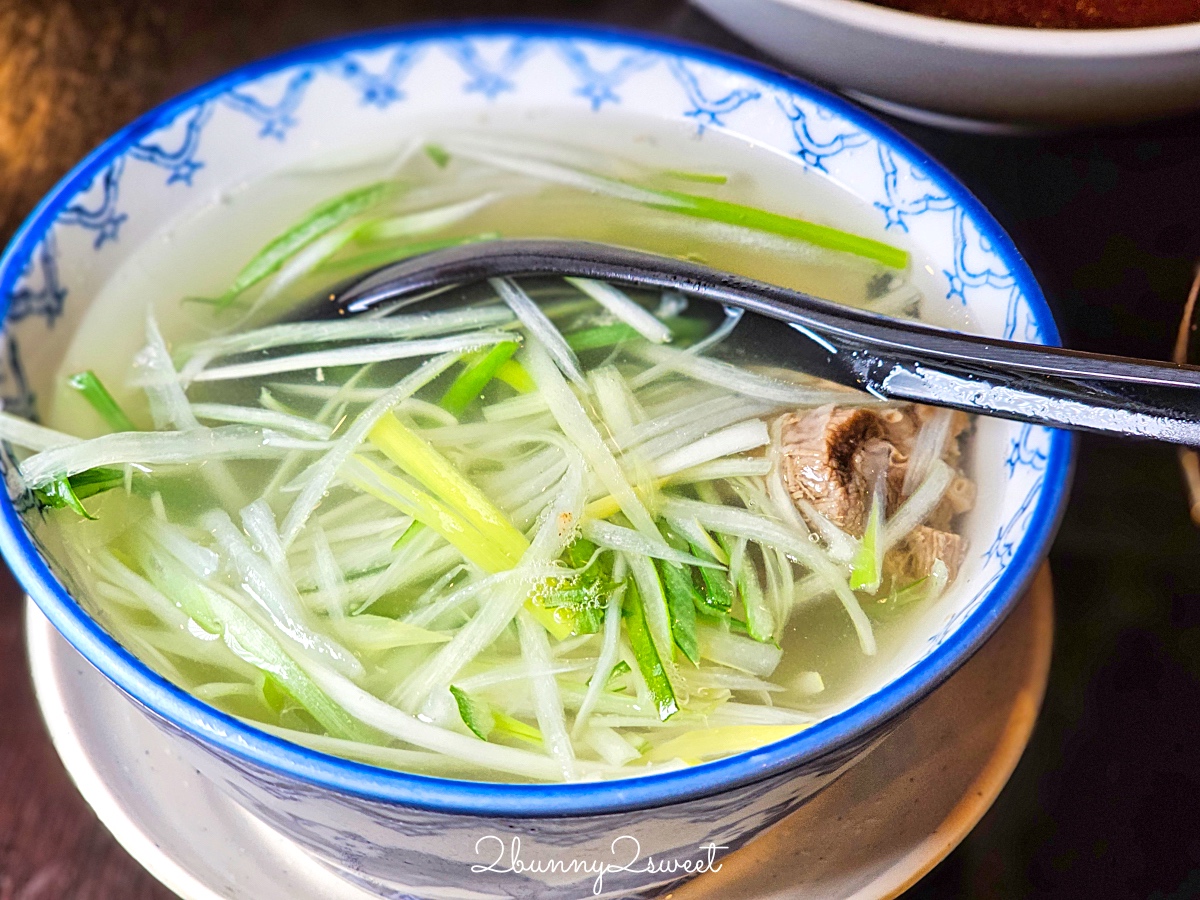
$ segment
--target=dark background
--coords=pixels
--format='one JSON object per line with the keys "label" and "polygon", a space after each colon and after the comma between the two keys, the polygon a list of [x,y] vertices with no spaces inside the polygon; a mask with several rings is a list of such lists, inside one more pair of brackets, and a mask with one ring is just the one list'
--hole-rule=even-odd
{"label": "dark background", "polygon": [[[912,897],[1200,898],[1200,539],[1188,516],[1174,450],[1086,436],[1082,444],[1070,508],[1051,554],[1057,594],[1056,648],[1045,706],[1028,752],[996,804],[964,843],[908,895]],[[321,37],[410,20],[489,15],[545,16],[609,22],[664,32],[754,56],[754,52],[681,2],[578,0],[507,2],[428,0],[184,3],[119,0],[0,0],[0,242],[8,237],[42,194],[88,150],[134,116],[176,93],[253,58]],[[1047,295],[1069,347],[1166,358],[1200,250],[1200,117],[1135,128],[1026,138],[976,137],[893,123],[953,171],[983,200],[1024,253]],[[48,742],[33,701],[21,638],[21,592],[5,572],[0,577],[0,900],[144,900],[169,896],[118,847],[76,794]]]}

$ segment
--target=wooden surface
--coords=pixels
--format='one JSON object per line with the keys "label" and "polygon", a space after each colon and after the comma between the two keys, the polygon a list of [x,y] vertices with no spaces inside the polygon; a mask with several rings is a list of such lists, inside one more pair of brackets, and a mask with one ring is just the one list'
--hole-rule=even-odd
{"label": "wooden surface", "polygon": [[[1188,519],[1172,449],[1083,439],[1071,504],[1051,557],[1057,592],[1056,652],[1045,707],[1029,750],[997,803],[963,845],[909,893],[914,897],[1200,897],[1200,558],[1200,539]],[[522,3],[473,0],[330,0],[182,3],[121,0],[0,0],[0,240],[5,240],[38,199],[80,156],[132,117],[169,96],[250,59],[321,37],[409,20],[503,14],[599,20],[658,30],[736,50],[741,46],[679,0],[542,0]],[[1068,346],[1167,358],[1200,245],[1200,118],[1116,131],[1011,140],[958,135],[898,124],[979,194],[1027,257],[1055,310]],[[47,742],[32,696],[21,643],[20,592],[7,575],[0,578],[0,900],[147,900],[169,897],[116,846],[74,791]]]}

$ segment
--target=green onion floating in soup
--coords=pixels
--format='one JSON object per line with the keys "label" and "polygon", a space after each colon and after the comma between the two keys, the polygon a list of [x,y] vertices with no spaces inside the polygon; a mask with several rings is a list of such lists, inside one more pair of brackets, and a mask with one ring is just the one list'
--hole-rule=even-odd
{"label": "green onion floating in soup", "polygon": [[877,401],[781,366],[780,336],[767,323],[665,294],[639,293],[588,280],[505,279],[448,290],[358,318],[289,322],[286,313],[314,293],[405,256],[475,240],[536,233],[609,239],[623,226],[629,242],[754,268],[756,259],[784,256],[852,301],[902,315],[924,308],[902,248],[747,201],[746,177],[703,160],[692,167],[592,166],[583,153],[473,135],[448,135],[369,180],[309,197],[308,211],[231,264],[224,288],[179,292],[213,301],[148,313],[135,351],[117,367],[109,350],[79,339],[65,363],[50,429],[0,413],[0,433],[19,462],[10,486],[24,497],[27,518],[53,563],[86,608],[147,665],[216,707],[304,745],[380,765],[464,779],[550,781],[620,777],[721,757],[795,734],[877,685],[905,639],[956,576],[966,551],[958,527],[975,500],[964,457],[970,422],[961,414]]}

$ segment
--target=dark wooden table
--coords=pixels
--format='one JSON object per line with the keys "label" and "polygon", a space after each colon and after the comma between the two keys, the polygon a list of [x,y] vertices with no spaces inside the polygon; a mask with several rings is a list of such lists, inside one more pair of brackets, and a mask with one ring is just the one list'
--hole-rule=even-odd
{"label": "dark wooden table", "polygon": [[[1051,555],[1058,596],[1057,643],[1048,697],[1030,748],[1001,798],[969,838],[909,895],[916,897],[1026,898],[1200,897],[1200,535],[1188,521],[1173,450],[1088,437],[1083,441],[1071,506]],[[586,0],[499,2],[480,0],[263,0],[178,4],[164,0],[0,0],[0,239],[6,239],[39,198],[85,152],[140,111],[247,60],[325,36],[407,20],[486,15],[551,16],[606,21],[661,31],[751,53],[681,2]],[[1006,227],[1040,278],[1070,346],[1159,357],[1169,355],[1176,321],[1200,250],[1200,118],[1122,130],[1014,140],[950,134],[896,123],[965,181]],[[21,640],[21,593],[10,577],[0,573],[0,900],[146,900],[170,897],[119,848],[77,795],[50,747],[34,703]]]}

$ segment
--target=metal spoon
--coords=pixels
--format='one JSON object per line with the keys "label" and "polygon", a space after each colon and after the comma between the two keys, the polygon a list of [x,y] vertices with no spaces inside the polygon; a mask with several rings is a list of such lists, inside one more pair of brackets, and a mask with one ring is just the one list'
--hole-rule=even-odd
{"label": "metal spoon", "polygon": [[496,240],[431,252],[381,268],[339,292],[330,293],[324,315],[356,315],[415,293],[502,276],[536,275],[584,277],[637,287],[668,289],[785,322],[794,332],[795,368],[883,398],[916,402],[1042,425],[1155,439],[1182,445],[1200,446],[1200,367],[1102,355],[969,335],[853,309],[798,292],[676,259],[598,243],[549,240]]}

